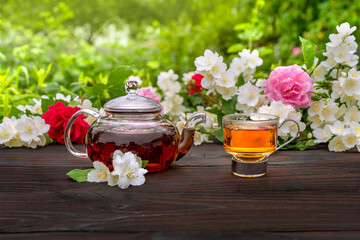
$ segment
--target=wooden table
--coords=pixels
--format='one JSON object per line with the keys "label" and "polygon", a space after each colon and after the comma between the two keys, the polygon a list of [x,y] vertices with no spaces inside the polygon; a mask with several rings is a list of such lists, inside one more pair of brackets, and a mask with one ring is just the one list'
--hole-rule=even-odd
{"label": "wooden table", "polygon": [[164,171],[146,175],[146,183],[139,187],[131,187],[125,190],[115,187],[110,187],[105,184],[72,182],[65,174],[74,168],[85,169],[92,167],[90,160],[76,158],[70,155],[63,145],[53,145],[34,150],[22,148],[14,149],[0,148],[0,239],[71,239],[77,237],[85,239],[239,239],[247,238],[252,239],[360,239],[360,154],[355,151],[344,153],[330,153],[325,146],[318,150],[298,151],[280,151],[271,156],[266,177],[252,179],[239,178],[231,174],[229,157],[219,144],[206,144],[199,147],[193,147],[187,156]]}

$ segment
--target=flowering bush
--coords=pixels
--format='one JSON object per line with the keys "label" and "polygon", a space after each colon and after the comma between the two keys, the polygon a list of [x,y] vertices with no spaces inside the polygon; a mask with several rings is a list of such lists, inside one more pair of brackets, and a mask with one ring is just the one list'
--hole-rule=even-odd
{"label": "flowering bush", "polygon": [[[191,112],[207,111],[207,123],[201,126],[195,133],[195,145],[210,141],[213,134],[218,140],[222,141],[222,117],[226,114],[241,112],[249,113],[253,112],[266,113],[277,115],[283,121],[290,118],[296,121],[300,127],[301,133],[296,143],[290,146],[301,150],[311,148],[320,143],[329,143],[329,151],[344,151],[351,148],[356,147],[360,150],[360,73],[356,68],[359,57],[355,54],[358,46],[353,35],[357,27],[351,27],[347,22],[336,27],[337,33],[330,35],[324,50],[307,40],[300,37],[304,59],[304,65],[275,66],[269,75],[258,69],[263,63],[258,50],[243,49],[227,64],[223,57],[217,53],[210,50],[205,50],[204,55],[196,58],[194,62],[194,71],[183,74],[182,79],[172,69],[159,73],[157,79],[147,79],[140,71],[136,77],[129,67],[124,66],[114,70],[107,76],[102,76],[99,81],[91,87],[84,85],[85,80],[75,86],[83,94],[72,99],[59,94],[53,100],[46,97],[39,99],[34,99],[34,105],[18,106],[23,114],[43,116],[51,126],[49,136],[59,142],[63,142],[61,134],[67,120],[75,110],[64,110],[71,107],[92,108],[92,104],[99,108],[110,99],[126,93],[123,87],[124,81],[128,79],[136,80],[144,86],[139,90],[140,95],[149,97],[161,103],[165,115],[176,121],[179,129],[183,128],[186,120]],[[296,135],[296,124],[288,121],[279,131],[279,144],[285,141],[290,137]],[[84,121],[91,123],[94,119],[88,118],[79,118],[79,127],[72,140],[81,142],[87,126]],[[9,131],[5,119],[0,128],[1,143],[5,144],[14,133]],[[58,104],[60,111],[48,106],[55,105],[58,100],[66,105]],[[145,78],[142,82],[139,76]],[[35,136],[31,135],[26,141]]]}

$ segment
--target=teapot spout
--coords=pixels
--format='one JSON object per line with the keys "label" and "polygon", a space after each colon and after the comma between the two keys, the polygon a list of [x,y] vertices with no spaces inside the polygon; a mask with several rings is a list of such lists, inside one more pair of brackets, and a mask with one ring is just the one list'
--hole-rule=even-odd
{"label": "teapot spout", "polygon": [[178,150],[178,154],[176,160],[176,161],[180,159],[185,155],[187,154],[194,142],[195,128],[198,124],[203,123],[206,121],[206,113],[204,112],[202,113],[197,113],[191,116],[187,121],[182,131],[179,144]]}

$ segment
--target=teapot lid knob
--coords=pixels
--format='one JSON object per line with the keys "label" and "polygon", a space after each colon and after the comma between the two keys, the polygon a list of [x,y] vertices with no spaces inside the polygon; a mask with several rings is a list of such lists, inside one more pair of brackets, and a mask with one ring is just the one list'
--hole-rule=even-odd
{"label": "teapot lid knob", "polygon": [[137,93],[139,89],[139,83],[135,80],[130,80],[126,81],[125,85],[125,89],[128,94],[137,94]]}

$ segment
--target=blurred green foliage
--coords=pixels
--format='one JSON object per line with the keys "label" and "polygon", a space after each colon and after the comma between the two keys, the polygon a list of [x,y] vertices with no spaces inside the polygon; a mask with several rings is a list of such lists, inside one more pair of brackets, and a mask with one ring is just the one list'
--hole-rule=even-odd
{"label": "blurred green foliage", "polygon": [[[87,0],[65,0],[61,1],[45,0],[0,0],[0,118],[14,114],[16,105],[28,103],[33,98],[45,94],[50,96],[58,92],[83,96],[90,92],[86,89],[102,85],[107,86],[109,72],[120,65],[129,65],[133,67],[133,73],[141,77],[146,85],[155,85],[158,72],[172,69],[181,76],[185,72],[193,71],[195,58],[203,54],[205,49],[210,49],[224,56],[228,64],[239,51],[245,48],[258,49],[264,61],[260,75],[265,76],[275,65],[303,64],[302,54],[294,55],[293,49],[300,46],[299,35],[321,46],[328,41],[328,35],[335,31],[335,26],[346,21],[352,25],[359,26],[360,20],[360,2],[355,0],[338,1],[332,0],[291,0],[287,1],[273,0],[219,0],[215,2],[206,0]],[[354,34],[359,39],[360,30]]]}

